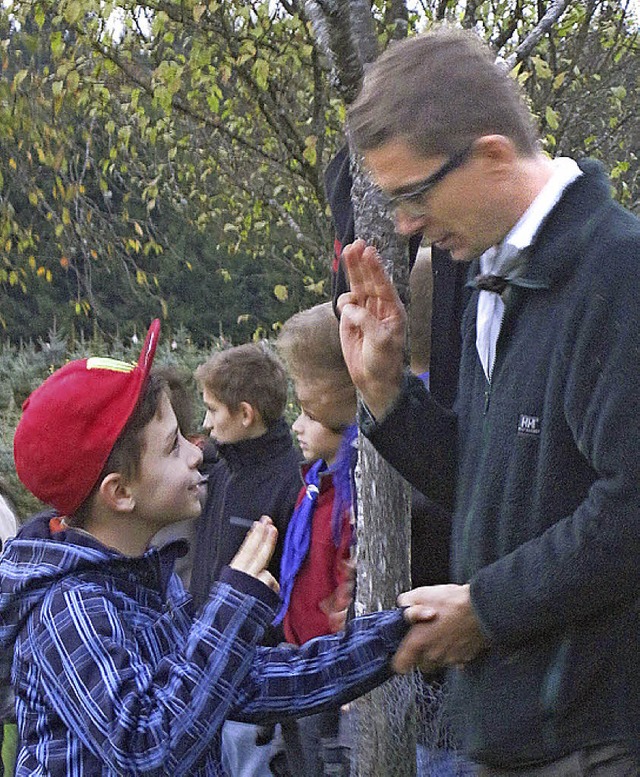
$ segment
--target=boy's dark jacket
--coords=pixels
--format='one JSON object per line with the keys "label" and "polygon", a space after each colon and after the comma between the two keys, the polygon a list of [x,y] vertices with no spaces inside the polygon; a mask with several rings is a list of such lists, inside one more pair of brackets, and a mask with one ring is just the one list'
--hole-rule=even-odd
{"label": "boy's dark jacket", "polygon": [[299,473],[300,455],[294,447],[291,435],[285,420],[281,419],[262,436],[233,443],[218,445],[218,455],[207,467],[208,480],[206,505],[196,524],[190,589],[197,607],[207,600],[212,583],[217,579],[222,568],[229,563],[241,545],[248,530],[246,521],[255,521],[265,514],[270,516],[279,532],[276,550],[268,568],[277,579],[279,573],[282,544],[300,487]]}
{"label": "boy's dark jacket", "polygon": [[523,278],[540,288],[513,287],[507,301],[491,384],[486,379],[475,348],[476,292],[470,301],[462,327],[463,345],[459,390],[453,414],[438,407],[418,380],[408,377],[400,400],[379,425],[365,417],[362,426],[380,452],[417,487],[441,499],[448,497],[443,484],[456,484],[451,570],[457,583],[470,583],[472,604],[492,648],[454,675],[467,752],[483,763],[508,767],[552,760],[585,746],[620,741],[637,748],[640,737],[640,606],[640,221],[611,200],[609,183],[598,164],[581,162],[584,174],[570,186],[536,235]]}
{"label": "boy's dark jacket", "polygon": [[203,609],[194,613],[191,599],[172,570],[175,556],[187,547],[181,542],[150,550],[134,559],[104,546],[90,535],[74,530],[54,531],[51,512],[33,518],[8,545],[0,561],[0,651],[14,650],[12,678],[15,689],[21,746],[16,777],[38,774],[71,777],[114,777],[118,775],[160,775],[222,777],[220,730],[228,715],[255,722],[297,715],[354,698],[390,676],[389,660],[407,629],[399,611],[373,614],[349,623],[345,634],[314,641],[301,648],[266,648],[258,645],[278,606],[278,596],[254,578],[226,567]]}

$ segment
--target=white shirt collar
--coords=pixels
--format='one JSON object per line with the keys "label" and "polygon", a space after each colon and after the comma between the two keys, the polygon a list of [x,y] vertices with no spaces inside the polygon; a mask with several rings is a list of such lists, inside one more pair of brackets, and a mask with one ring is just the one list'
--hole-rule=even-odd
{"label": "white shirt collar", "polygon": [[[573,158],[559,157],[552,161],[553,167],[552,176],[535,198],[525,212],[503,240],[503,244],[510,244],[521,250],[531,245],[535,235],[544,220],[557,204],[567,187],[583,173]],[[501,267],[494,262],[497,252],[497,246],[492,246],[480,256],[480,265],[482,273],[490,273],[499,274]]]}

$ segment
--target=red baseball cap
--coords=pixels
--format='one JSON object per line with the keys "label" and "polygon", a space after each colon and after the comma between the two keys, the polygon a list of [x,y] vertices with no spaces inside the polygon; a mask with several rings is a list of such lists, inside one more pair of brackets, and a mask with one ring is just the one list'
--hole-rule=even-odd
{"label": "red baseball cap", "polygon": [[160,321],[156,318],[150,326],[137,364],[97,357],[72,361],[55,372],[24,401],[22,415],[14,435],[14,457],[17,474],[25,486],[41,501],[54,507],[63,515],[71,515],[88,497],[96,483],[113,447],[134,410],[146,384],[159,339]]}

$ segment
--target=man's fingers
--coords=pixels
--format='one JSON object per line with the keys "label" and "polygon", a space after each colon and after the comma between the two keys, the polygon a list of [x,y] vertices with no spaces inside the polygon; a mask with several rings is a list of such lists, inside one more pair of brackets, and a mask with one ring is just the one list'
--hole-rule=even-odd
{"label": "man's fingers", "polygon": [[425,622],[433,620],[437,614],[436,610],[432,607],[425,605],[413,605],[404,608],[403,614],[406,621],[413,623]]}
{"label": "man's fingers", "polygon": [[400,645],[392,660],[392,667],[395,672],[399,674],[404,674],[410,671],[424,660],[423,655],[425,651],[425,629],[429,627],[420,624],[413,626]]}

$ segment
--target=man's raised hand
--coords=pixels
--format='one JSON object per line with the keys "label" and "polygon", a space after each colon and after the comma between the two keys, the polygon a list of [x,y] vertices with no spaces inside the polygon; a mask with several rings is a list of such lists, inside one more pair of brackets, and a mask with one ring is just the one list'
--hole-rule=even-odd
{"label": "man's raised hand", "polygon": [[406,323],[405,309],[392,282],[385,272],[376,249],[365,244],[363,240],[357,240],[345,248],[342,254],[350,285],[350,291],[340,296],[338,306],[341,315],[340,333],[344,357],[353,381],[374,417],[381,418],[389,409],[399,394],[402,378]]}

